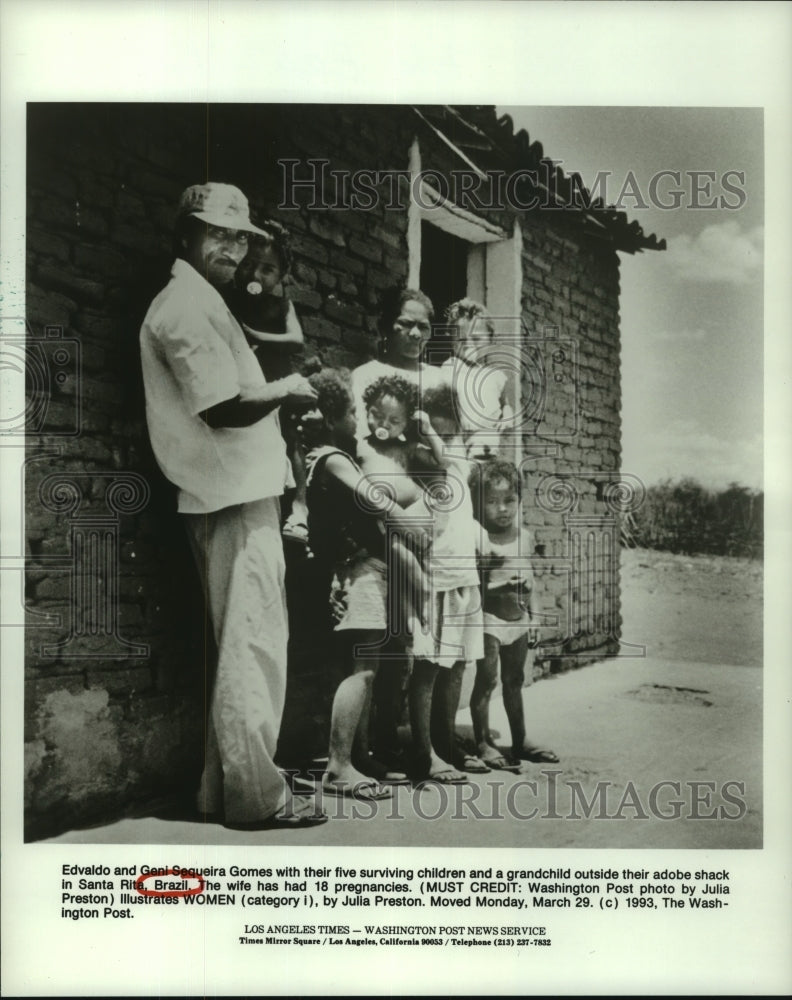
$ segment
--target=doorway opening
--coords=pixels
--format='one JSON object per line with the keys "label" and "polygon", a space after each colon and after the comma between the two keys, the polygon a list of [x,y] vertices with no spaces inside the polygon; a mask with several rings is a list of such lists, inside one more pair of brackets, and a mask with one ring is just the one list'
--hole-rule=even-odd
{"label": "doorway opening", "polygon": [[431,299],[435,309],[435,320],[431,347],[441,348],[448,340],[448,335],[444,328],[446,308],[468,294],[468,257],[471,245],[468,241],[445,231],[426,221],[421,222],[421,250],[420,287]]}

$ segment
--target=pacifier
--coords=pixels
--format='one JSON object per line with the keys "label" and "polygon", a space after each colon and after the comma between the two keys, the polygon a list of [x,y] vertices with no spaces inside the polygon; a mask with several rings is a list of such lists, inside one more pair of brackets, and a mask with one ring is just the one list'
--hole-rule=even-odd
{"label": "pacifier", "polygon": [[389,433],[385,427],[377,427],[374,433],[375,438],[380,441],[386,441],[389,437]]}
{"label": "pacifier", "polygon": [[263,289],[262,285],[257,281],[251,281],[246,287],[246,291],[248,294],[256,296],[262,293]]}

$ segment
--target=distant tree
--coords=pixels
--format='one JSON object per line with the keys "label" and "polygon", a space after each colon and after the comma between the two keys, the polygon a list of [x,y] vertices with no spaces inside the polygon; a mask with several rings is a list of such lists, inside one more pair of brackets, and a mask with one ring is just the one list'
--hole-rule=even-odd
{"label": "distant tree", "polygon": [[687,554],[699,553],[763,558],[763,494],[733,482],[721,492],[708,491],[690,476],[675,482],[668,479],[648,488],[643,506],[635,513],[630,536],[639,544],[645,547]]}

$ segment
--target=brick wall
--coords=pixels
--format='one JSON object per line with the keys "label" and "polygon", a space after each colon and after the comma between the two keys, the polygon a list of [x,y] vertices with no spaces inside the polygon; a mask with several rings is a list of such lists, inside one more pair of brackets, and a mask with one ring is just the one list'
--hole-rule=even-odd
{"label": "brick wall", "polygon": [[[175,511],[174,494],[155,466],[146,431],[138,351],[139,325],[153,295],[167,282],[174,206],[183,187],[210,177],[239,184],[255,205],[280,219],[294,235],[295,262],[291,290],[308,340],[299,364],[353,367],[375,354],[378,293],[407,276],[406,211],[387,210],[385,192],[373,211],[311,208],[312,193],[298,189],[295,209],[277,209],[282,182],[277,159],[325,157],[334,169],[404,169],[416,124],[407,109],[216,106],[33,105],[28,114],[27,320],[31,331],[30,350],[52,376],[46,386],[47,412],[28,441],[26,472],[26,545],[30,562],[26,582],[26,835],[35,838],[94,819],[107,819],[136,801],[192,788],[201,766],[201,730],[214,656],[200,591]],[[579,410],[580,432],[560,444],[554,457],[532,459],[526,466],[527,484],[534,490],[545,473],[567,471],[576,476],[582,513],[599,509],[596,478],[579,471],[619,469],[617,257],[586,246],[556,220],[524,220],[524,318],[530,331],[553,325],[580,345],[574,395],[549,394],[545,429],[563,427]],[[305,624],[312,583],[310,564],[291,558],[287,569],[293,632],[281,752],[283,762],[325,750],[329,701],[337,673]],[[562,556],[567,530],[563,515],[528,502],[525,514],[547,556]],[[566,613],[563,573],[549,569],[540,575],[545,604]],[[59,327],[71,353],[61,382],[56,379],[52,327]],[[549,652],[600,646],[609,637],[582,633]],[[77,402],[82,406],[79,434],[72,434]],[[330,177],[324,202],[331,205],[336,193]],[[505,213],[493,213],[493,222],[512,226]]]}
{"label": "brick wall", "polygon": [[[27,312],[32,351],[52,352],[40,340],[49,325],[61,327],[71,357],[62,386],[53,378],[48,387],[49,402],[39,434],[29,439],[25,480],[27,552],[31,560],[27,576],[25,797],[27,835],[36,836],[112,813],[121,803],[166,791],[177,774],[193,781],[201,755],[198,724],[203,698],[204,629],[199,587],[188,567],[186,546],[176,530],[172,493],[157,472],[147,441],[136,336],[148,301],[168,275],[173,202],[201,159],[201,142],[192,119],[171,112],[148,117],[142,108],[30,106],[28,124]],[[106,501],[114,483],[139,484],[128,473],[139,475],[150,491],[147,502],[129,514],[114,512]],[[99,627],[100,606],[79,590],[92,571],[106,593],[115,575],[116,629]],[[81,540],[96,543],[96,525],[116,566],[86,564],[73,578],[74,546]],[[69,487],[47,478],[59,472],[81,494],[77,508],[72,510]],[[148,654],[131,657],[119,638],[149,649]],[[91,621],[81,623],[71,609],[92,607]],[[60,618],[60,627],[42,624],[43,613]],[[77,405],[81,405],[78,436],[71,435]]]}
{"label": "brick wall", "polygon": [[[525,520],[533,530],[538,552],[534,570],[546,613],[558,616],[558,627],[544,631],[545,645],[538,669],[545,673],[588,662],[597,655],[617,652],[620,625],[618,491],[614,492],[620,469],[621,417],[618,257],[611,249],[581,235],[563,221],[532,218],[523,224],[523,321],[530,337],[544,342],[540,355],[546,364],[545,379],[547,390],[544,412],[534,434],[525,434],[523,444],[525,480],[530,503],[525,504]],[[524,382],[524,395],[532,391]]]}

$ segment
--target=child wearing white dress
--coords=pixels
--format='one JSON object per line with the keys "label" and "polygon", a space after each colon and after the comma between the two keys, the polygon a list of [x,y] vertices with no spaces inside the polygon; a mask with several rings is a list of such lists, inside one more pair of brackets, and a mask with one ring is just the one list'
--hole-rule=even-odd
{"label": "child wearing white dress", "polygon": [[452,387],[444,384],[423,392],[418,419],[428,454],[416,452],[414,474],[425,486],[425,503],[432,517],[432,546],[427,562],[430,603],[427,629],[416,633],[413,640],[413,665],[409,691],[415,779],[440,784],[460,784],[468,781],[465,772],[482,773],[489,769],[476,756],[463,753],[456,742],[455,721],[466,663],[482,657],[482,611],[475,551],[479,530],[475,520],[468,480],[471,465],[460,453],[458,407]]}

